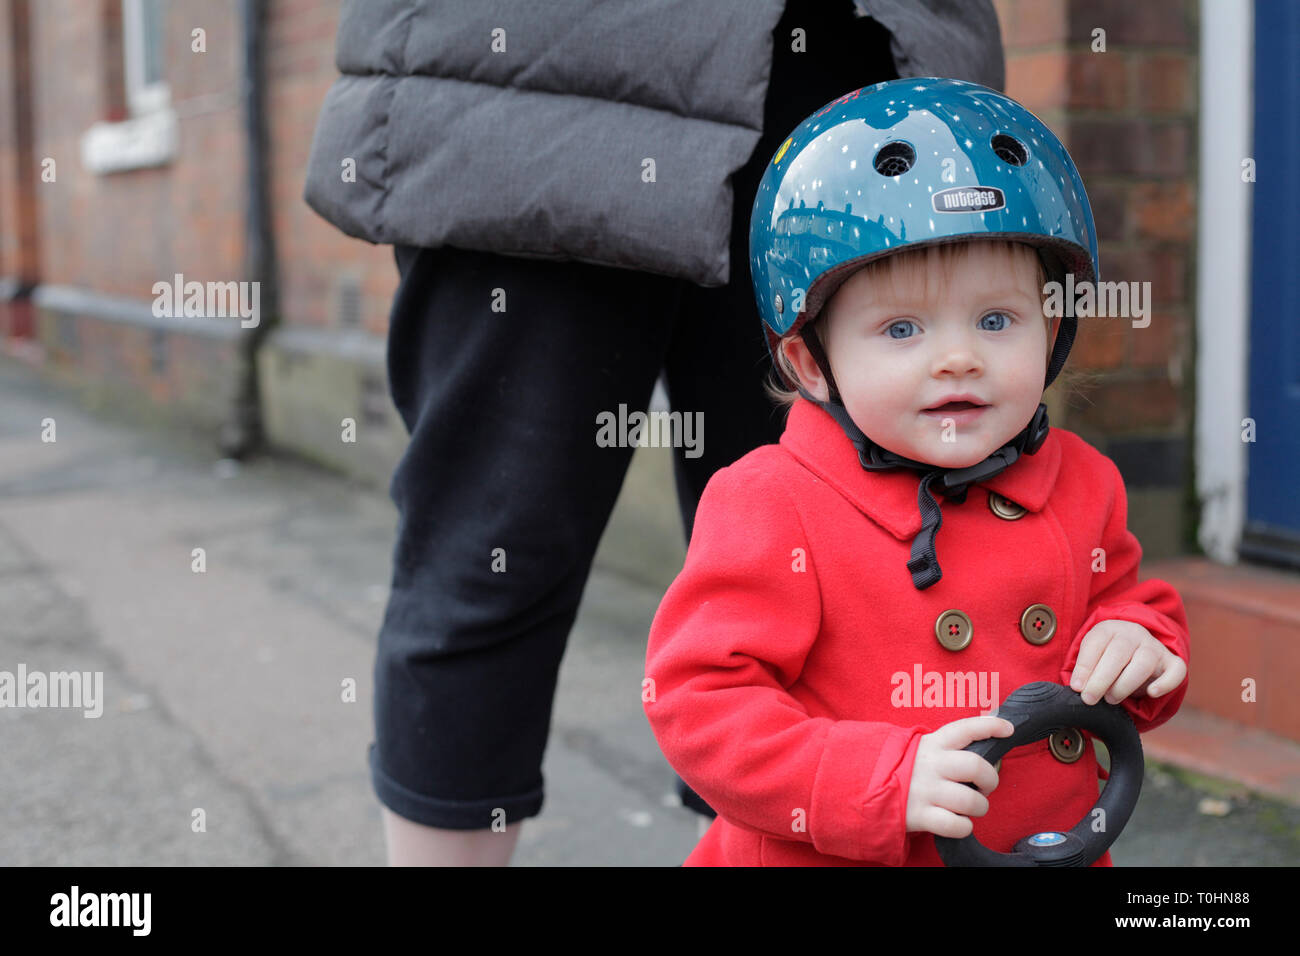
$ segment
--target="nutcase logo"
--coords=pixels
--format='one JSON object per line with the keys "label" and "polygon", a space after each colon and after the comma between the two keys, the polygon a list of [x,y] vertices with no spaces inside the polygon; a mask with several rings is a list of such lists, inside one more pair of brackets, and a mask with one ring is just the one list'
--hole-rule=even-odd
{"label": "nutcase logo", "polygon": [[974,186],[976,187],[956,187],[939,191],[932,195],[932,206],[936,213],[985,212],[1005,207],[1005,196],[1001,189],[994,187]]}

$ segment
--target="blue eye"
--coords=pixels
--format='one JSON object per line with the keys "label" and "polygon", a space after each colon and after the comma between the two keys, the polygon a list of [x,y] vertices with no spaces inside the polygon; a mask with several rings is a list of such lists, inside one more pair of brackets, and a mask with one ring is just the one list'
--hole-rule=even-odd
{"label": "blue eye", "polygon": [[[1004,313],[998,312],[994,312],[983,316],[980,321],[982,329],[990,331],[999,331],[1005,328],[1010,321],[1008,316]],[[1000,318],[1002,321],[994,327],[989,326],[984,324],[985,320],[993,318]]]}
{"label": "blue eye", "polygon": [[900,327],[907,326],[915,326],[910,320],[900,320],[891,323],[887,330],[891,338],[900,339],[910,337],[910,335],[895,335],[894,331]]}

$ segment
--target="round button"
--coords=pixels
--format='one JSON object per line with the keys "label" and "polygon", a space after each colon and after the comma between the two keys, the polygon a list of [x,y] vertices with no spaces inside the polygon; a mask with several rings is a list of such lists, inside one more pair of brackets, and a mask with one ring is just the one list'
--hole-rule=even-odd
{"label": "round button", "polygon": [[1049,739],[1049,747],[1053,756],[1061,762],[1068,764],[1076,762],[1083,754],[1085,743],[1082,733],[1075,728],[1067,728],[1053,733]]}
{"label": "round button", "polygon": [[998,493],[990,491],[988,498],[990,510],[1001,519],[1008,520],[1015,520],[1024,516],[1028,512],[1025,508]]}
{"label": "round button", "polygon": [[953,651],[960,651],[967,647],[971,642],[973,634],[973,629],[970,619],[963,611],[951,609],[942,613],[936,622],[935,629],[936,636],[940,644],[947,649]]}
{"label": "round button", "polygon": [[1056,629],[1056,620],[1055,615],[1051,608],[1043,604],[1033,604],[1023,612],[1020,623],[1020,627],[1023,637],[1032,644],[1039,645],[1047,643],[1054,636]]}
{"label": "round button", "polygon": [[1050,831],[1035,834],[1028,838],[1030,845],[1035,846],[1056,846],[1066,842],[1066,836],[1060,832]]}

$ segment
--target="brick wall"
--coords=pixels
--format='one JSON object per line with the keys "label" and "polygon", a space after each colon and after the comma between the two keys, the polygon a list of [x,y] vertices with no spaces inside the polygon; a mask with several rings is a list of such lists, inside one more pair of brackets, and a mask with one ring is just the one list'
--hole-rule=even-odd
{"label": "brick wall", "polygon": [[[57,181],[38,184],[42,243],[42,282],[152,300],[151,285],[178,272],[200,281],[237,279],[242,228],[242,155],[231,146],[240,142],[234,8],[230,5],[178,0],[170,4],[163,44],[164,71],[179,118],[179,152],[168,166],[98,175],[81,166],[80,138],[93,123],[118,118],[119,96],[105,79],[116,74],[120,49],[103,23],[106,4],[81,0],[45,0],[32,6],[33,121],[35,153],[56,161]],[[207,53],[190,53],[190,29],[201,25],[207,32]]]}
{"label": "brick wall", "polygon": [[282,304],[289,322],[317,326],[338,324],[337,305],[341,280],[355,282],[361,294],[360,325],[381,337],[386,332],[388,312],[398,281],[391,247],[374,245],[349,237],[319,217],[302,199],[306,167],[316,119],[329,86],[339,76],[334,64],[334,45],[338,15],[337,0],[270,0],[268,20],[268,110],[272,148],[271,174],[274,227],[281,263]]}
{"label": "brick wall", "polygon": [[[151,285],[180,271],[187,279],[223,281],[242,277],[245,168],[240,100],[240,30],[236,5],[184,0],[170,1],[163,46],[164,71],[179,124],[179,152],[168,165],[99,175],[81,167],[80,139],[93,122],[122,118],[118,0],[43,0],[30,6],[33,139],[37,182],[20,182],[11,150],[0,151],[0,181],[6,200],[17,194],[34,195],[40,227],[40,281],[152,301]],[[332,323],[336,275],[355,276],[362,289],[362,320],[371,331],[382,334],[397,276],[389,250],[347,238],[314,214],[302,201],[303,178],[316,114],[334,76],[333,50],[338,11],[333,0],[270,0],[268,7],[268,121],[272,146],[269,166],[286,322],[316,326]],[[0,231],[0,265],[9,275],[20,241],[8,215]],[[40,158],[56,160],[57,182],[39,183]],[[191,51],[191,31],[198,26],[206,30],[206,52]],[[0,44],[0,74],[10,83],[13,73],[6,44]],[[11,125],[6,105],[0,108],[0,124]],[[13,100],[2,85],[0,97]],[[13,0],[3,0],[6,15]]]}
{"label": "brick wall", "polygon": [[[237,3],[169,0],[162,39],[162,71],[178,121],[177,152],[165,165],[100,174],[82,166],[82,137],[93,124],[128,118],[123,63],[122,0],[0,0],[0,280],[22,279],[83,294],[86,309],[0,305],[0,340],[14,336],[20,313],[38,341],[49,373],[91,388],[99,398],[155,405],[216,427],[226,413],[238,358],[238,334],[209,336],[160,331],[131,322],[105,320],[93,297],[120,297],[147,309],[154,299],[153,285],[181,273],[186,281],[223,282],[244,280],[246,179],[241,92],[241,31]],[[352,287],[358,326],[382,338],[397,278],[391,250],[348,238],[313,213],[301,199],[315,117],[334,78],[334,44],[338,13],[337,0],[267,0],[266,46],[270,192],[281,288],[281,316],[284,326],[337,327],[342,287]],[[42,160],[54,161],[55,181],[41,182]],[[27,103],[31,128],[21,135],[19,105]],[[194,29],[202,27],[205,50],[193,50]],[[20,45],[28,51],[29,70],[19,61]],[[14,41],[23,25],[28,42]]]}
{"label": "brick wall", "polygon": [[[1148,0],[1142,4],[1097,0],[995,0],[1007,54],[1007,92],[1046,120],[1066,143],[1084,178],[1096,217],[1103,280],[1150,281],[1155,302],[1150,328],[1134,329],[1127,320],[1085,319],[1071,361],[1078,366],[1110,372],[1105,388],[1089,394],[1090,404],[1072,409],[1072,422],[1111,434],[1184,429],[1189,410],[1179,379],[1190,374],[1188,342],[1193,320],[1191,267],[1195,232],[1196,71],[1195,3],[1190,0]],[[1092,52],[1093,30],[1105,29],[1106,52]]]}
{"label": "brick wall", "polygon": [[[993,0],[1001,23],[1007,59],[1007,93],[1025,104],[1061,136],[1082,174],[1095,214],[1103,281],[1151,282],[1150,327],[1135,329],[1127,318],[1083,318],[1068,367],[1093,372],[1097,379],[1066,399],[1064,423],[1115,459],[1130,486],[1130,512],[1136,496],[1151,514],[1136,514],[1131,524],[1145,525],[1154,552],[1172,554],[1191,538],[1183,517],[1189,493],[1193,358],[1197,131],[1198,37],[1197,0]],[[1094,51],[1098,30],[1104,30],[1105,51]]]}

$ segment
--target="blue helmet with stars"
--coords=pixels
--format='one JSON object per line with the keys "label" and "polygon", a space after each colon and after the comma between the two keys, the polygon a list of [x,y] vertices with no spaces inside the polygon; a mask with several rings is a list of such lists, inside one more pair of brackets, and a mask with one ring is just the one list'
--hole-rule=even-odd
{"label": "blue helmet with stars", "polygon": [[[954,79],[913,77],[879,83],[847,93],[806,118],[777,149],[760,182],[750,218],[750,266],[755,295],[778,374],[786,376],[775,356],[776,341],[813,321],[840,285],[866,263],[905,249],[980,238],[999,238],[1036,247],[1050,279],[1073,273],[1075,282],[1098,281],[1097,241],[1091,209],[1081,177],[1062,143],[1036,116],[1015,101],[985,86]],[[1066,307],[1044,382],[1045,389],[1064,365],[1077,329],[1072,310]]]}

